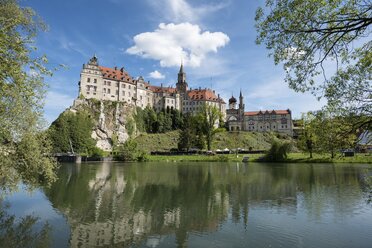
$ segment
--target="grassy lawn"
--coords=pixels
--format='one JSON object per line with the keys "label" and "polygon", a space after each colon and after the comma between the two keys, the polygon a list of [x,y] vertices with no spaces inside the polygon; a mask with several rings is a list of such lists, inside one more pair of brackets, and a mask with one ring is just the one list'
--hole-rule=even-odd
{"label": "grassy lawn", "polygon": [[[148,157],[149,161],[167,161],[171,162],[176,161],[197,161],[220,162],[228,161],[233,162],[241,162],[244,156],[248,156],[250,162],[258,162],[258,159],[264,155],[262,154],[239,154],[238,157],[234,154],[230,154],[228,155],[216,155],[212,156],[202,155],[174,155],[170,156],[150,155]],[[358,154],[353,157],[342,157],[338,156],[332,160],[328,154],[314,154],[312,159],[310,159],[308,154],[300,153],[290,153],[287,160],[281,162],[298,163],[372,163],[372,155]]]}
{"label": "grassy lawn", "polygon": [[[266,150],[270,148],[272,139],[275,134],[267,133],[245,132],[235,133],[225,132],[221,132],[216,134],[214,140],[212,144],[212,150],[221,149],[221,150],[225,148],[231,149],[242,148],[248,150],[250,147],[254,150]],[[148,153],[152,151],[168,151],[171,149],[177,149],[178,140],[180,131],[171,131],[171,132],[155,134],[150,134],[144,133],[135,138],[139,148],[144,151]]]}

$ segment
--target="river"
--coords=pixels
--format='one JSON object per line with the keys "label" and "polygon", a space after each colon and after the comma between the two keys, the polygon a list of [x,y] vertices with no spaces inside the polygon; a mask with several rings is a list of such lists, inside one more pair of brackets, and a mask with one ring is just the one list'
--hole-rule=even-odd
{"label": "river", "polygon": [[38,218],[32,228],[38,232],[48,222],[52,247],[59,247],[213,247],[372,247],[372,214],[371,189],[366,182],[366,176],[372,176],[372,169],[371,165],[353,164],[303,164],[227,163],[153,162],[151,163],[111,163],[63,164],[58,172],[59,180],[50,188],[40,188],[30,193],[21,186],[21,190],[7,197],[1,202],[1,206],[8,215],[13,215],[18,219],[30,215]]}

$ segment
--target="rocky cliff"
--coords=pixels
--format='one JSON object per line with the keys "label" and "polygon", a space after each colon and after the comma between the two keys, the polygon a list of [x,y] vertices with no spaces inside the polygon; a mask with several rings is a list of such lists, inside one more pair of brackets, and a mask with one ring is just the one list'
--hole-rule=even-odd
{"label": "rocky cliff", "polygon": [[135,114],[135,106],[120,102],[104,101],[100,101],[93,99],[76,99],[68,111],[76,112],[81,111],[85,111],[89,113],[94,123],[91,136],[96,142],[97,147],[105,151],[111,151],[114,145],[123,143],[132,135],[136,135],[136,130],[135,123],[132,116]]}

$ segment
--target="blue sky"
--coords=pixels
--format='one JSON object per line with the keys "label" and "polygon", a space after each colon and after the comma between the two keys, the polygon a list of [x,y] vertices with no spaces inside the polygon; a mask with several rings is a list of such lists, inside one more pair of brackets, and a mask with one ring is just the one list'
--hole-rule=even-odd
{"label": "blue sky", "polygon": [[212,87],[227,101],[232,94],[236,95],[242,90],[247,111],[270,109],[291,109],[295,118],[300,117],[302,112],[319,109],[325,103],[317,101],[315,97],[309,94],[296,93],[288,88],[284,80],[284,71],[281,65],[275,66],[265,47],[255,44],[256,31],[254,27],[254,19],[255,11],[259,5],[263,5],[263,1],[255,0],[217,0],[213,1],[197,0],[79,0],[72,1],[41,0],[23,0],[20,5],[32,7],[49,26],[49,31],[39,34],[36,41],[39,53],[48,55],[50,66],[56,67],[63,63],[67,68],[60,69],[50,78],[45,79],[50,84],[45,104],[45,118],[50,123],[65,109],[70,106],[78,94],[78,82],[82,64],[87,62],[89,58],[96,54],[101,65],[112,67],[124,67],[134,77],[142,76],[153,84],[175,85],[180,62],[184,62],[189,87]]}

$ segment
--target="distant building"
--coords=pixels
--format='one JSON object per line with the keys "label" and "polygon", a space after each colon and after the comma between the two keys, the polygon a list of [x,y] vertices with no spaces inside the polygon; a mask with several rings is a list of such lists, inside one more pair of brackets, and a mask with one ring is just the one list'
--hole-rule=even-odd
{"label": "distant building", "polygon": [[85,98],[90,99],[125,102],[144,108],[147,106],[154,108],[157,112],[163,109],[176,109],[184,113],[197,113],[204,104],[217,107],[225,117],[226,109],[226,104],[223,99],[212,90],[207,88],[189,89],[182,63],[178,75],[178,79],[176,84],[176,88],[150,85],[150,83],[144,81],[143,76],[136,79],[132,78],[124,68],[110,68],[99,65],[97,57],[95,56],[86,64],[84,64],[81,72],[79,86],[79,94]]}
{"label": "distant building", "polygon": [[229,106],[226,112],[226,117],[228,129],[230,131],[243,131],[268,132],[270,131],[287,134],[293,137],[293,124],[290,110],[277,110],[253,111],[245,112],[245,107],[242,94],[240,91],[239,101],[239,105],[237,108],[237,100],[233,95],[229,100]]}

